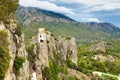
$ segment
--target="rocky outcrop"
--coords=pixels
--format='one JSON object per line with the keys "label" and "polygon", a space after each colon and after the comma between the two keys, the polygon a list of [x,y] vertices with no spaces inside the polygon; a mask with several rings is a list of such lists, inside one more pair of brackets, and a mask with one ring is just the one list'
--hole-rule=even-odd
{"label": "rocky outcrop", "polygon": [[76,70],[68,68],[69,77],[70,76],[76,76],[78,78],[76,79],[83,80],[90,80],[89,77],[88,77],[84,74]]}
{"label": "rocky outcrop", "polygon": [[0,30],[4,30],[5,28],[4,24],[2,23],[4,22],[0,22]]}
{"label": "rocky outcrop", "polygon": [[[59,55],[61,60],[63,63],[66,62],[66,58],[68,57],[71,61],[77,65],[77,49],[76,42],[75,38],[71,38],[67,39],[61,36],[57,37],[58,38],[53,37],[49,31],[44,32],[46,33],[46,40],[43,41],[39,43],[38,42],[37,43],[38,39],[37,37],[33,37],[31,41],[31,43],[35,45],[34,48],[34,54],[36,54],[37,58],[36,56],[35,62],[35,66],[36,70],[35,70],[37,73],[37,79],[40,80],[40,79],[42,80],[42,71],[46,66],[49,67],[49,59],[51,59],[55,60],[55,54]],[[60,64],[61,63],[57,64],[60,65]]]}
{"label": "rocky outcrop", "polygon": [[[6,73],[5,79],[3,80],[29,80],[29,63],[27,59],[28,54],[27,53],[25,49],[24,40],[24,35],[23,34],[19,36],[15,33],[16,31],[15,30],[17,26],[17,24],[13,21],[15,20],[11,20],[9,24],[7,24],[1,22],[0,25],[0,30],[6,31],[8,34],[8,38],[9,46],[8,46],[10,57],[10,66],[7,72]],[[20,70],[20,75],[19,76],[15,76],[17,75],[15,74],[13,68],[14,70],[13,66],[14,64],[14,60],[17,58],[15,57],[21,57],[25,58],[25,63],[24,61],[23,66]],[[5,26],[7,25],[7,27]]]}
{"label": "rocky outcrop", "polygon": [[[77,65],[77,49],[76,42],[75,38],[65,38],[61,36],[57,37],[58,38],[53,37],[53,36],[49,31],[45,31],[46,37],[47,38],[39,43],[38,42],[38,37],[33,37],[31,41],[31,44],[34,44],[33,53],[31,53],[35,55],[35,58],[32,65],[30,65],[30,62],[28,60],[28,54],[25,49],[24,36],[23,34],[19,35],[20,34],[16,33],[17,25],[14,21],[15,20],[10,20],[12,21],[8,24],[2,23],[1,21],[0,26],[0,30],[3,30],[7,32],[8,34],[8,38],[7,38],[9,43],[8,50],[9,48],[10,60],[10,66],[6,73],[4,80],[27,80],[31,79],[32,74],[35,73],[36,77],[37,75],[37,80],[43,80],[43,76],[42,71],[45,67],[49,67],[49,59],[56,60],[59,62],[58,65],[65,64],[67,58],[69,58],[71,61],[72,62]],[[25,59],[25,61],[22,68],[20,68],[20,73],[19,75],[15,74],[14,67],[15,62],[14,64],[16,58],[19,58],[17,57],[21,57]],[[59,55],[60,61],[59,60],[59,59],[56,59],[55,55]],[[7,28],[6,26],[7,24]]]}
{"label": "rocky outcrop", "polygon": [[95,60],[99,60],[105,62],[105,61],[114,62],[116,59],[111,55],[104,56],[101,54],[97,54],[99,55],[94,55],[93,59]]}
{"label": "rocky outcrop", "polygon": [[103,41],[97,44],[95,44],[87,48],[87,50],[91,51],[95,50],[99,50],[105,52],[106,51],[105,46],[105,42]]}

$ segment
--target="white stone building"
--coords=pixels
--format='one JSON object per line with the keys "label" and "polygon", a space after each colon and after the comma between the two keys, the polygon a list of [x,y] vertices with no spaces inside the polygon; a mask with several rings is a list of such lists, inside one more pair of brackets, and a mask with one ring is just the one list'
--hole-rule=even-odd
{"label": "white stone building", "polygon": [[40,43],[46,40],[46,37],[45,28],[39,28],[38,39],[38,43]]}

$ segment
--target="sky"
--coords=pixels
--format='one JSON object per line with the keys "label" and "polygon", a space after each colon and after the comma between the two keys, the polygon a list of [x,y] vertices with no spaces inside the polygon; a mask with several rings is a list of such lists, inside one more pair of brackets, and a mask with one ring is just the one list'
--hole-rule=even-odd
{"label": "sky", "polygon": [[70,17],[71,18],[77,21],[82,22],[109,22],[114,24],[119,27],[120,27],[120,0],[20,0],[19,4],[26,7],[38,7],[38,8],[51,11],[63,14]]}

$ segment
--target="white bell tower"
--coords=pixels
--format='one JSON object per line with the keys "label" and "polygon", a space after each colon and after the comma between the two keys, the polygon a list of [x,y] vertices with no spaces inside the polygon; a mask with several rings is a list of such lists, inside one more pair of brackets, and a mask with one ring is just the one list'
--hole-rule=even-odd
{"label": "white bell tower", "polygon": [[46,37],[45,28],[39,28],[38,39],[38,43],[44,42],[46,39]]}

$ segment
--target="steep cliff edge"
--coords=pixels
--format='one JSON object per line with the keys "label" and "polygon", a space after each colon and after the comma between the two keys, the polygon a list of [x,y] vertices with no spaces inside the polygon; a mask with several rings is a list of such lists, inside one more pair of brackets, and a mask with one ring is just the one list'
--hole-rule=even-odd
{"label": "steep cliff edge", "polygon": [[[6,65],[5,67],[3,64],[4,63],[1,63],[2,67],[1,68],[2,70],[4,66],[5,68],[5,70],[1,76],[0,74],[0,78],[2,75],[2,79],[0,80],[30,80],[34,78],[34,79],[36,78],[38,80],[57,80],[73,78],[78,79],[84,78],[84,80],[88,80],[86,76],[83,73],[79,74],[79,70],[77,73],[74,69],[75,73],[74,75],[69,71],[72,70],[67,67],[72,66],[78,65],[77,64],[77,49],[76,42],[75,38],[71,38],[69,37],[65,38],[61,36],[55,37],[48,31],[44,31],[44,40],[40,39],[38,39],[42,36],[41,34],[32,38],[28,48],[27,49],[25,48],[24,37],[19,26],[19,25],[16,24],[15,20],[12,19],[11,18],[9,23],[6,23],[0,22],[0,52],[1,50],[0,54],[3,56],[0,56],[0,61],[4,61]],[[2,47],[4,47],[4,45],[8,53],[6,53],[7,55],[3,54],[6,52],[4,51],[2,51]],[[0,72],[2,72],[1,70]],[[79,76],[81,77],[78,77]]]}
{"label": "steep cliff edge", "polygon": [[[73,63],[77,65],[77,49],[76,42],[75,38],[65,38],[61,36],[57,37],[58,38],[53,37],[53,35],[48,31],[43,32],[45,33],[46,40],[45,38],[45,40],[41,40],[40,43],[38,40],[39,36],[36,36],[31,39],[31,45],[29,45],[34,47],[30,48],[29,46],[28,53],[31,54],[32,57],[37,56],[34,58],[34,62],[32,64],[31,62],[30,68],[31,68],[33,72],[30,73],[32,74],[35,70],[37,74],[37,78],[38,80],[41,79],[39,80],[43,79],[43,76],[42,71],[43,71],[45,67],[50,67],[51,63],[50,63],[52,59],[58,66],[64,65],[65,67],[67,63],[66,62],[68,58],[72,63]],[[31,49],[32,49],[34,50],[30,52]],[[32,69],[31,67],[32,65]],[[31,53],[32,52],[34,53]]]}
{"label": "steep cliff edge", "polygon": [[[4,41],[2,38],[0,41],[4,43],[0,43],[0,46],[3,46],[5,42],[9,42],[8,43],[7,47],[6,45],[8,53],[9,54],[6,54],[10,56],[10,60],[8,62],[8,66],[9,64],[7,71],[5,73],[5,77],[1,80],[28,80],[29,76],[29,63],[27,59],[28,54],[27,53],[25,49],[23,34],[20,32],[19,31],[18,27],[14,20],[12,18],[9,23],[6,23],[0,22],[0,32],[1,32],[0,36],[1,38],[5,35],[2,35],[2,33],[6,33],[7,37],[6,35],[6,41]],[[22,61],[20,65],[20,61],[19,59],[23,60],[23,63]],[[1,67],[3,67],[2,65]],[[2,57],[1,58],[2,60]]]}

